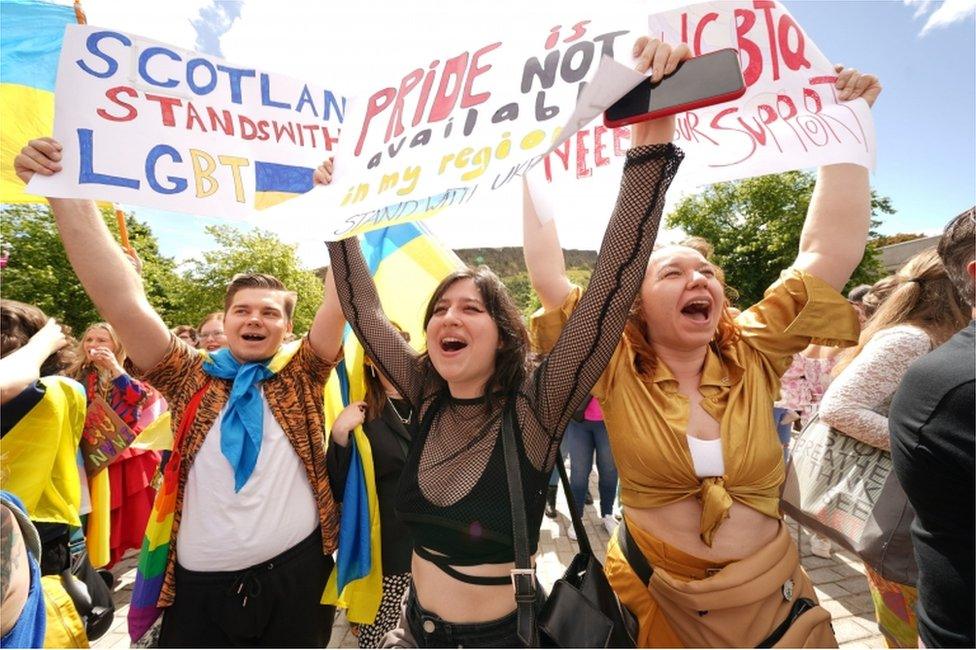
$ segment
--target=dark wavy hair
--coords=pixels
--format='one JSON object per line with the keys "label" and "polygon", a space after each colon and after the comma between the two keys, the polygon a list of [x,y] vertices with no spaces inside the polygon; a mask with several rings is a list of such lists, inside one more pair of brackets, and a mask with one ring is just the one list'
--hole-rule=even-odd
{"label": "dark wavy hair", "polygon": [[[0,357],[3,357],[23,346],[46,324],[49,317],[37,306],[3,298],[0,302]],[[74,360],[74,341],[71,337],[71,329],[63,323],[59,323],[69,340],[68,344],[45,359],[40,368],[40,376],[63,374]]]}
{"label": "dark wavy hair", "polygon": [[[500,345],[495,357],[495,368],[486,386],[486,406],[490,410],[498,397],[509,395],[517,389],[526,376],[529,362],[529,338],[522,316],[501,280],[487,266],[456,271],[445,277],[434,291],[427,306],[423,322],[425,330],[433,315],[435,305],[452,285],[460,280],[471,279],[478,290],[487,312],[498,327]],[[425,352],[422,357],[428,373],[435,375],[446,386],[430,362],[429,353]]]}
{"label": "dark wavy hair", "polygon": [[975,291],[973,278],[967,272],[967,265],[976,258],[976,208],[971,208],[950,221],[946,226],[937,248],[938,253],[944,264],[947,275],[953,283],[961,298],[969,308],[974,308]]}
{"label": "dark wavy hair", "polygon": [[[365,391],[364,400],[366,404],[366,423],[380,417],[387,402],[387,394],[378,376],[380,372],[369,356],[364,356],[364,371]],[[410,334],[394,321],[390,321],[391,325],[399,332],[407,343],[411,340]]]}

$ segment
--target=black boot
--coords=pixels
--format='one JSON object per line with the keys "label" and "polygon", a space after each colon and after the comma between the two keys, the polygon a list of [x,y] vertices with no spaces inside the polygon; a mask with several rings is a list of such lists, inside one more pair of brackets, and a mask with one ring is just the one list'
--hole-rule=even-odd
{"label": "black boot", "polygon": [[553,519],[557,518],[556,504],[557,492],[558,486],[548,486],[547,491],[545,513],[546,517]]}

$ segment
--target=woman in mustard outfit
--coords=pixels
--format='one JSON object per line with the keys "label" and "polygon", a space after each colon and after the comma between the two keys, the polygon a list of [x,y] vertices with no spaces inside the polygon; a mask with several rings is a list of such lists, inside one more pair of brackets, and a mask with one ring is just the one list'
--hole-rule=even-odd
{"label": "woman in mustard outfit", "polygon": [[[835,164],[820,168],[795,261],[766,292],[762,300],[734,318],[729,311],[722,271],[690,247],[669,245],[653,252],[624,333],[593,393],[601,403],[620,477],[624,524],[611,539],[605,570],[621,601],[639,618],[641,647],[754,647],[774,643],[795,646],[835,646],[827,611],[817,607],[812,585],[800,566],[798,552],[779,514],[779,490],[784,478],[783,456],[772,415],[780,380],[795,354],[812,343],[853,346],[860,330],[855,312],[840,292],[863,256],[871,212],[868,169],[852,164]],[[553,220],[541,225],[526,193],[524,248],[530,278],[545,310],[532,318],[532,332],[539,350],[552,346],[582,293],[567,277]],[[871,106],[882,88],[875,77],[839,67],[836,85],[840,100],[865,99]],[[646,582],[634,566],[650,564],[651,576]]]}

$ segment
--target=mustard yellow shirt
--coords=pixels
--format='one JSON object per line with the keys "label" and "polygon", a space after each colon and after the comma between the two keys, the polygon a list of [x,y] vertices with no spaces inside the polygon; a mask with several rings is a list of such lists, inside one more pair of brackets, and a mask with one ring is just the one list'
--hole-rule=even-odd
{"label": "mustard yellow shirt", "polygon": [[[855,311],[837,291],[811,274],[792,268],[784,271],[759,302],[742,313],[736,321],[742,332],[739,340],[720,353],[713,344],[707,350],[699,389],[702,408],[719,422],[726,475],[701,479],[696,476],[686,438],[686,428],[690,412],[689,400],[678,392],[678,382],[662,359],[657,361],[653,379],[648,382],[639,376],[634,365],[634,353],[626,337],[622,338],[593,392],[601,405],[621,483],[621,502],[635,508],[657,508],[697,494],[702,506],[701,537],[708,546],[735,500],[771,517],[779,518],[779,487],[784,479],[783,455],[773,419],[773,404],[779,395],[780,378],[790,365],[794,354],[812,343],[849,346],[858,342],[859,326]],[[577,286],[559,310],[535,313],[529,323],[533,342],[538,350],[550,350],[582,293]]]}

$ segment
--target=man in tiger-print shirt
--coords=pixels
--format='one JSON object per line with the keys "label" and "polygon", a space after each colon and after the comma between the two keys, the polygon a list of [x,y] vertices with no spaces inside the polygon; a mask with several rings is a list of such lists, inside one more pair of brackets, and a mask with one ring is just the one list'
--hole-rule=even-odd
{"label": "man in tiger-print shirt", "polygon": [[[161,647],[225,647],[245,645],[326,647],[335,611],[319,602],[331,569],[338,531],[338,509],[330,491],[325,466],[322,389],[340,353],[343,320],[331,275],[327,278],[325,295],[308,334],[286,350],[281,343],[291,330],[296,296],[273,276],[253,274],[234,277],[226,290],[224,328],[229,346],[205,356],[174,336],[147,301],[141,280],[114,241],[92,200],[49,199],[71,265],[103,317],[115,328],[133,362],[168,401],[172,413],[179,478],[168,557],[158,606],[165,608],[160,637]],[[26,182],[35,173],[58,173],[61,144],[48,138],[31,141],[15,161],[16,172]],[[318,181],[331,181],[331,165],[321,171]]]}

